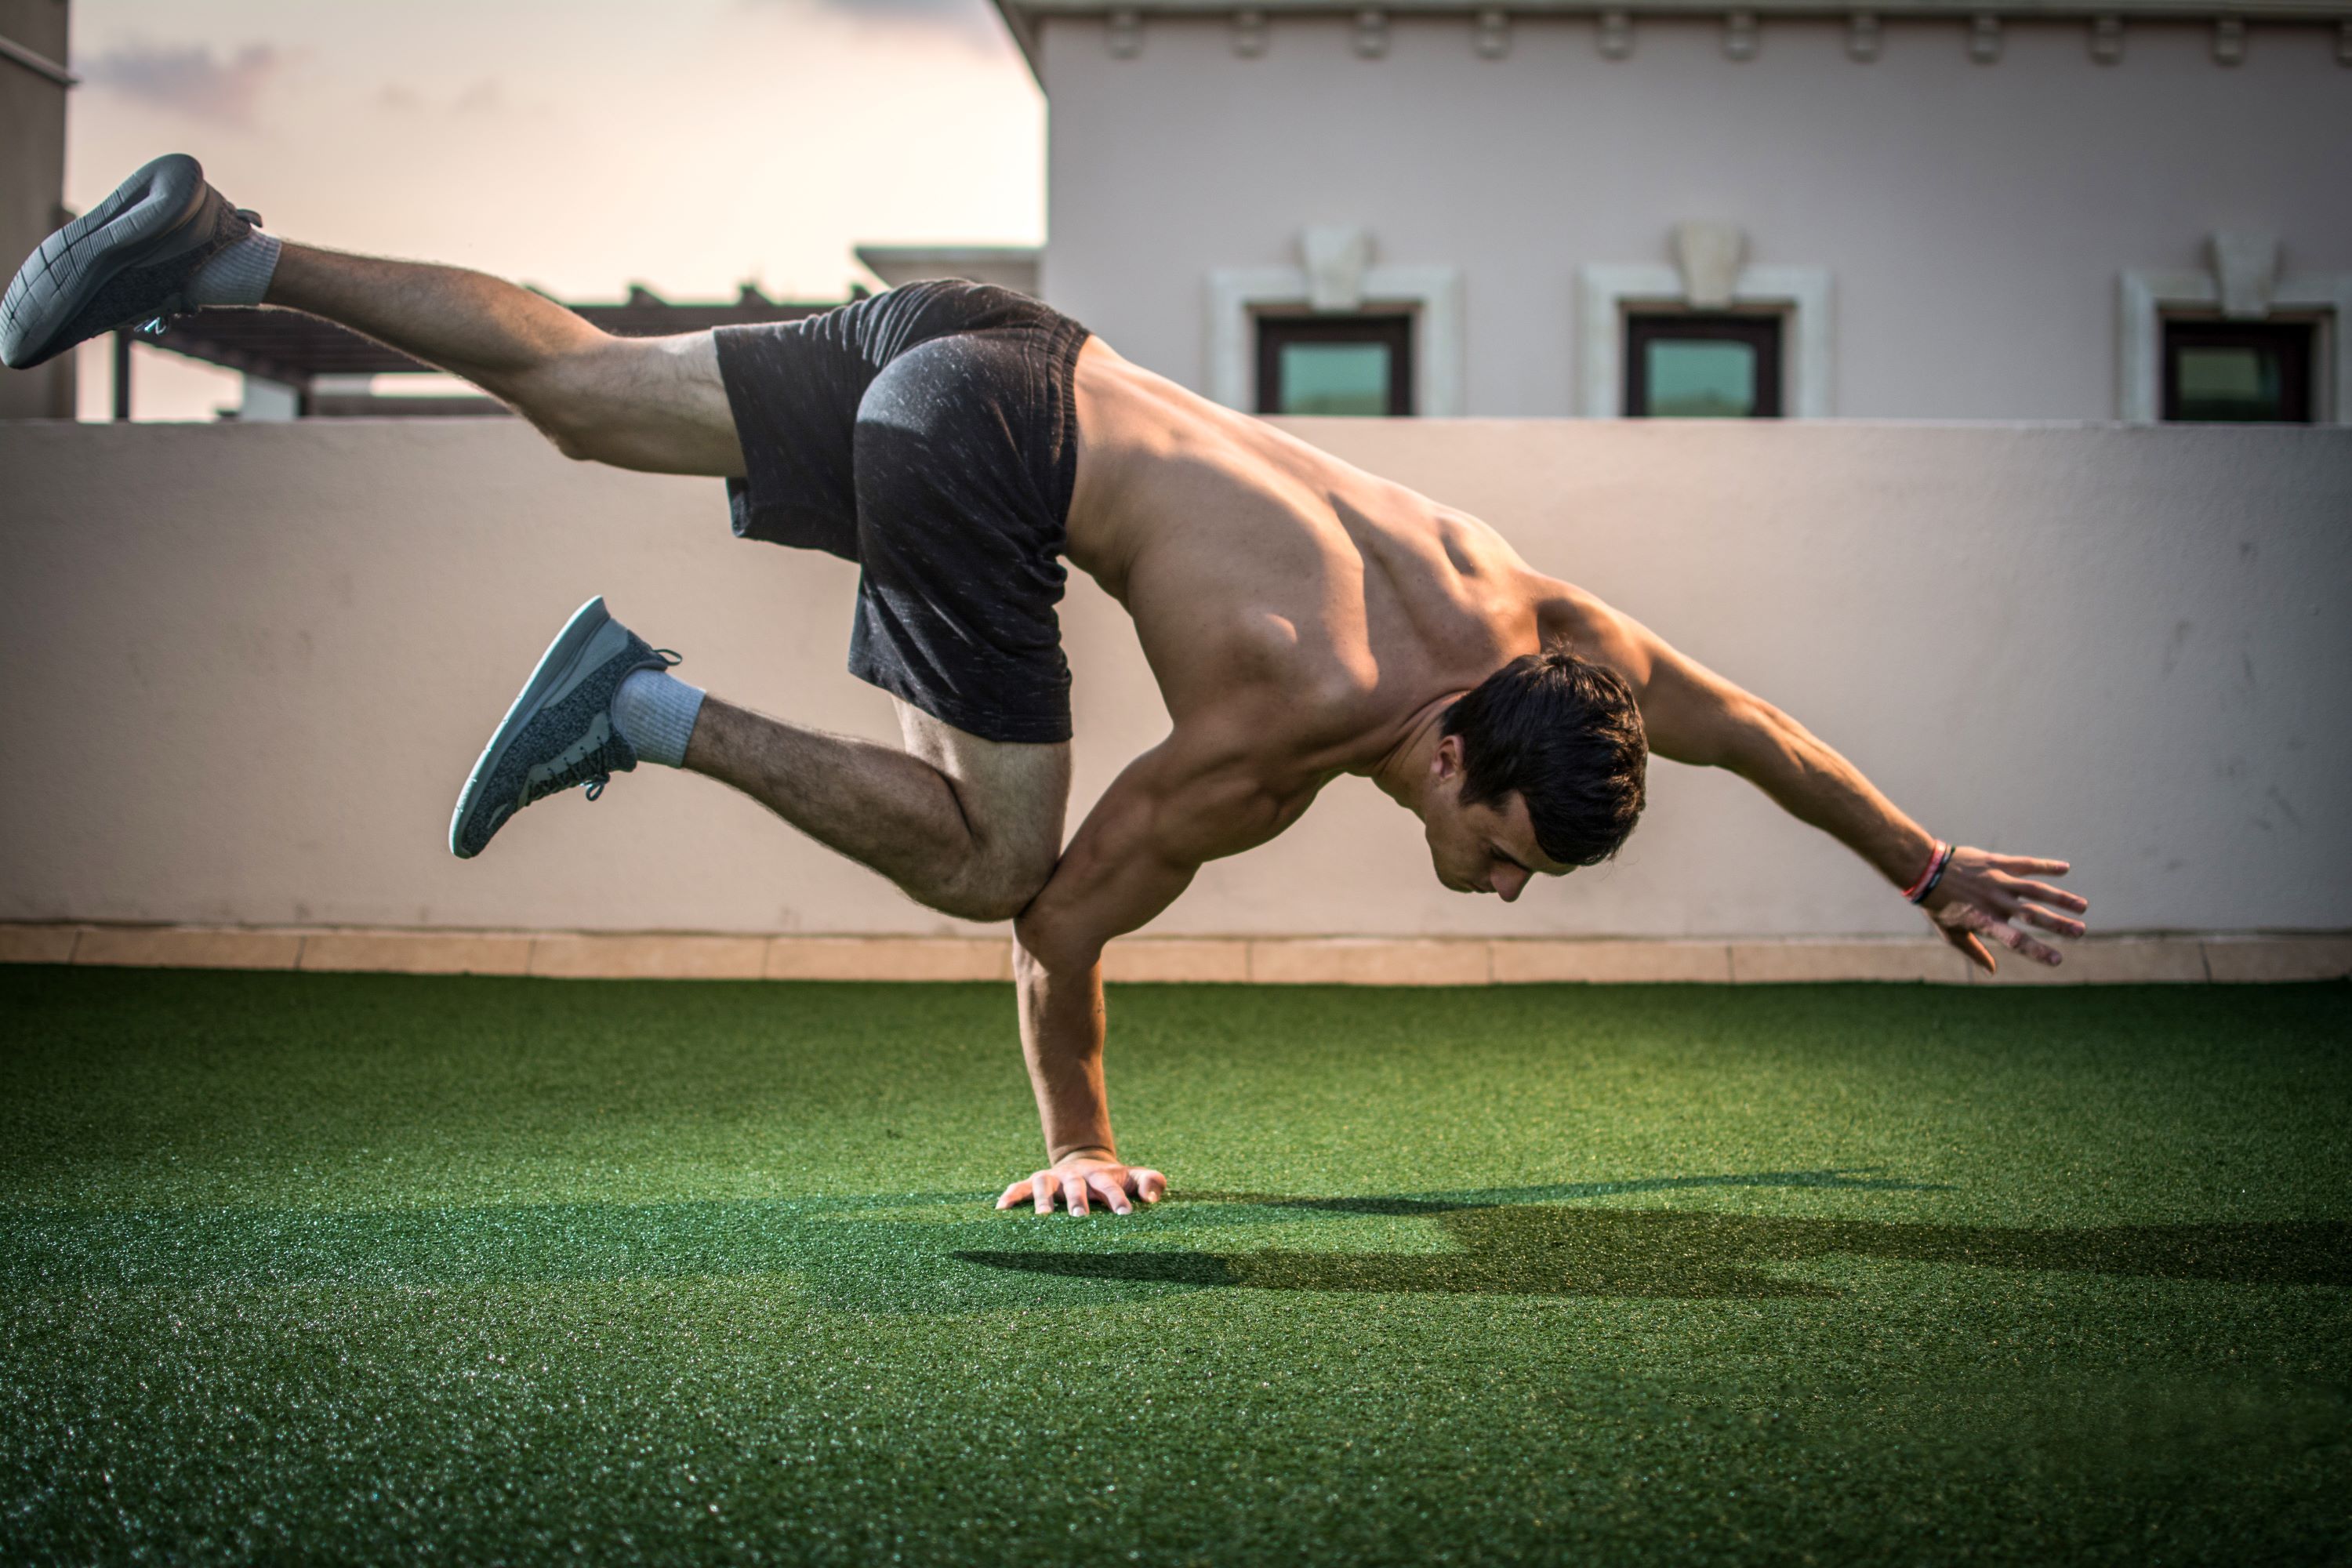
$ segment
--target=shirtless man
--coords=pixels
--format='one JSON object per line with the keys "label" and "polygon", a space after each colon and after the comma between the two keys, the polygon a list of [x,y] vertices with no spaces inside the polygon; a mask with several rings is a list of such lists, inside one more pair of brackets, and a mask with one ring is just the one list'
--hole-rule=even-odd
{"label": "shirtless man", "polygon": [[[997,1203],[1124,1213],[1165,1193],[1162,1176],[1118,1158],[1103,1080],[1102,949],[1168,908],[1202,864],[1270,841],[1338,775],[1361,774],[1422,820],[1437,878],[1453,890],[1517,899],[1531,881],[1613,855],[1642,809],[1646,756],[1729,769],[1854,850],[1987,971],[1986,936],[2046,964],[2060,954],[2027,929],[2079,936],[2086,900],[2042,880],[2067,865],[1944,844],[1911,820],[1825,742],[1585,592],[1530,567],[1488,526],[1130,364],[1069,319],[1011,291],[966,283],[916,284],[791,324],[646,340],[615,339],[530,290],[460,269],[280,245],[176,155],[152,163],[30,258],[0,303],[0,360],[21,369],[100,332],[207,304],[271,305],[328,318],[469,380],[517,409],[569,456],[641,470],[725,477],[739,534],[843,554],[864,566],[850,668],[894,695],[904,749],[829,734],[706,698],[593,600],[561,633],[477,763],[452,822],[451,848],[468,857],[530,801],[655,760],[721,780],[940,911],[1013,923],[1022,1038],[1050,1161]],[[1173,721],[1167,738],[1128,765],[1064,847],[1069,763],[1068,678],[1055,622],[1066,556],[1129,609]]]}

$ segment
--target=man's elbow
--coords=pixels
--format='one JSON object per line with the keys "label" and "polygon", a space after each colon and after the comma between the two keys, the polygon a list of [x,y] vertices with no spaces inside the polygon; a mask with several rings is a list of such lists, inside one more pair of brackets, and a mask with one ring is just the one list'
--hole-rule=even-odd
{"label": "man's elbow", "polygon": [[1013,921],[1015,977],[1072,975],[1090,971],[1099,961],[1104,944],[1098,937],[1072,921],[1066,914],[1054,910],[1042,899],[1023,911]]}

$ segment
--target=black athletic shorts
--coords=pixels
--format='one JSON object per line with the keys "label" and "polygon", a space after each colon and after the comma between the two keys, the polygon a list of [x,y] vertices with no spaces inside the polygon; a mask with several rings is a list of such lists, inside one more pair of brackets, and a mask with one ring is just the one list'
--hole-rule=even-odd
{"label": "black athletic shorts", "polygon": [[737,535],[835,553],[863,567],[848,661],[850,671],[956,728],[992,741],[1049,743],[1070,738],[1069,679],[1055,610],[1066,582],[1061,555],[1078,456],[1072,381],[1087,329],[1031,298],[997,286],[947,280],[907,285],[796,322],[717,329],[718,359],[749,473],[727,483]]}

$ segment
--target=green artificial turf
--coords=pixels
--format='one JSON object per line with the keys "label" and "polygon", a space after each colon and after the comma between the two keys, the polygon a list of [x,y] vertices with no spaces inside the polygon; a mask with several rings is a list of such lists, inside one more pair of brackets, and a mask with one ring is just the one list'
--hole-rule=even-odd
{"label": "green artificial turf", "polygon": [[1169,1172],[1171,1200],[1131,1219],[993,1214],[989,1198],[1036,1161],[1036,1131],[1004,987],[580,983],[12,969],[0,985],[0,1561],[350,1560],[1054,1563],[2343,1561],[2351,1551],[2352,986],[1977,991],[1922,987],[1364,989],[1133,987],[1115,992],[1111,1081],[1129,1155]]}

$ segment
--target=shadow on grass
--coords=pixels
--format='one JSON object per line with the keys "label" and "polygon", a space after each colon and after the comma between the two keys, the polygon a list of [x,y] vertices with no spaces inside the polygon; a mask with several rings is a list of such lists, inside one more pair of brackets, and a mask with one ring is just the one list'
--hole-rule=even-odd
{"label": "shadow on grass", "polygon": [[[958,1311],[1204,1289],[1710,1299],[1822,1298],[1838,1292],[1770,1270],[1831,1256],[2263,1285],[2352,1285],[2352,1225],[2337,1222],[2153,1225],[2041,1229],[1584,1207],[1577,1200],[1710,1187],[1918,1191],[1922,1184],[1835,1170],[1681,1176],[1433,1194],[1331,1197],[1234,1193],[1191,1194],[1129,1220],[994,1214],[978,1194],[934,1194],[626,1205],[591,1203],[350,1211],[248,1208],[0,1209],[0,1287],[45,1290],[103,1288],[174,1292],[220,1287],[436,1287],[474,1283],[773,1278],[835,1307],[866,1311]],[[1192,1247],[1220,1231],[1337,1217],[1428,1218],[1444,1231],[1447,1250],[1405,1252]]]}
{"label": "shadow on grass", "polygon": [[1664,1211],[1497,1205],[1444,1210],[1439,1219],[1457,1250],[1436,1254],[1331,1253],[1274,1249],[1230,1253],[1156,1250],[1102,1253],[1019,1251],[959,1252],[964,1261],[998,1269],[1193,1288],[1689,1299],[1829,1298],[1840,1291],[1774,1277],[1765,1269],[1831,1257],[2257,1285],[2352,1286],[2352,1226],[2340,1221],[2117,1226],[2046,1229],[1774,1217]]}
{"label": "shadow on grass", "polygon": [[1880,1176],[1864,1168],[1633,1178],[1610,1181],[1467,1190],[1422,1194],[1324,1197],[1310,1198],[1252,1193],[1192,1192],[1181,1194],[1186,1203],[1252,1205],[1277,1210],[1378,1216],[1431,1216],[1465,1210],[1521,1205],[1679,1190],[1736,1188],[1917,1192],[1948,1190],[1948,1184],[1918,1183]]}

